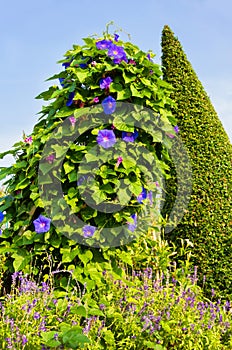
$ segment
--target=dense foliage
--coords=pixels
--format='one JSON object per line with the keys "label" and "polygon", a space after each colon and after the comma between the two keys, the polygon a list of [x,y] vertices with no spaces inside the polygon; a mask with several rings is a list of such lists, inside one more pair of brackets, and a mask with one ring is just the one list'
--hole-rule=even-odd
{"label": "dense foliage", "polygon": [[[84,46],[76,45],[66,53],[62,62],[63,70],[48,80],[59,80],[59,86],[54,85],[37,97],[47,101],[41,112],[41,116],[31,135],[24,135],[23,140],[15,144],[13,149],[1,154],[1,158],[11,153],[14,157],[16,162],[10,167],[0,168],[0,179],[6,179],[7,196],[0,199],[0,211],[5,213],[0,240],[0,253],[5,256],[6,284],[10,281],[10,274],[20,270],[37,274],[47,251],[52,256],[54,264],[63,263],[63,268],[73,270],[73,276],[82,284],[86,283],[88,290],[97,284],[101,285],[102,270],[114,268],[114,257],[109,258],[114,250],[102,251],[99,247],[118,246],[135,238],[147,229],[146,219],[151,226],[157,226],[157,220],[153,224],[148,208],[152,200],[155,204],[156,189],[160,184],[160,178],[166,174],[167,170],[168,149],[175,134],[175,120],[171,113],[170,85],[161,80],[161,67],[152,61],[153,54],[143,52],[130,42],[120,41],[117,34],[111,35],[106,32],[102,38],[84,38]],[[87,186],[92,205],[86,205],[79,190],[95,167],[95,181]],[[105,203],[115,204],[115,199],[123,209],[112,213],[98,211],[98,206]],[[85,225],[73,229],[72,225],[80,219]],[[67,283],[67,278],[63,277],[59,282],[64,287]],[[149,167],[155,169],[154,176],[149,178],[150,174]],[[130,249],[130,245],[120,250],[125,252]],[[139,225],[139,213],[144,219]],[[87,248],[76,242],[92,246]],[[104,232],[105,225],[110,228]]]}
{"label": "dense foliage", "polygon": [[[223,302],[215,298],[213,292],[210,299],[204,298],[202,289],[197,286],[198,273],[196,268],[191,268],[190,247],[182,242],[181,253],[185,257],[179,269],[172,257],[176,254],[175,247],[171,247],[164,240],[148,241],[148,246],[143,245],[140,256],[134,262],[120,263],[121,277],[103,270],[104,283],[98,289],[91,291],[81,290],[78,280],[71,291],[68,286],[63,292],[54,287],[54,277],[60,273],[59,269],[55,271],[50,258],[48,260],[50,271],[47,277],[36,281],[32,276],[24,275],[20,272],[16,272],[12,275],[13,287],[11,293],[5,296],[0,305],[0,345],[2,349],[40,349],[44,350],[55,349],[89,349],[93,350],[108,349],[140,349],[168,350],[166,349],[209,350],[231,349],[231,305],[229,301]],[[72,271],[68,271],[71,282]],[[152,252],[155,254],[150,258]]]}
{"label": "dense foliage", "polygon": [[[152,61],[153,54],[143,52],[133,44],[119,40],[119,34],[110,35],[107,30],[101,39],[86,38],[84,46],[74,45],[61,62],[65,69],[49,79],[59,79],[60,86],[54,85],[37,97],[47,101],[31,135],[23,135],[23,140],[15,144],[13,149],[1,154],[0,158],[12,153],[16,162],[10,167],[0,168],[0,180],[4,179],[6,187],[0,196],[0,289],[0,348],[5,349],[85,349],[98,350],[102,349],[207,350],[230,350],[232,345],[231,301],[218,299],[218,290],[224,281],[228,295],[231,283],[229,268],[231,241],[229,206],[231,207],[231,148],[219,120],[177,41],[167,26],[163,32],[163,63],[166,67],[164,78],[173,83],[174,90],[161,77],[161,68]],[[191,169],[180,139],[175,135],[179,132],[178,119],[181,135],[188,148],[194,172],[194,185],[190,205],[182,223],[172,233],[172,228],[185,208],[192,179]],[[172,218],[168,222],[161,217],[157,208],[157,188],[162,186],[163,178],[167,178],[166,202],[162,212]],[[164,225],[168,241],[161,239]],[[214,177],[216,190],[209,189]],[[213,132],[208,140],[207,126]],[[207,181],[201,176],[205,170]],[[171,90],[175,103],[170,99]],[[108,205],[117,210],[110,211]],[[218,262],[222,252],[222,263]],[[180,82],[183,90],[180,94]],[[205,297],[205,288],[209,297]]]}
{"label": "dense foliage", "polygon": [[[232,259],[231,251],[232,245],[232,163],[232,148],[227,135],[208,97],[196,75],[183,50],[180,43],[168,26],[164,26],[162,37],[162,61],[164,80],[172,85],[174,89],[171,96],[176,103],[176,107],[173,111],[180,129],[180,135],[188,150],[193,170],[193,189],[188,209],[183,219],[176,229],[166,234],[166,238],[178,244],[178,238],[188,238],[194,243],[193,254],[195,264],[199,266],[199,271],[206,276],[206,283],[209,294],[213,287],[221,297],[232,294],[232,277],[231,273]],[[167,181],[167,197],[166,204],[163,209],[163,215],[168,214],[175,199],[176,187],[174,166],[171,171],[171,179]]]}

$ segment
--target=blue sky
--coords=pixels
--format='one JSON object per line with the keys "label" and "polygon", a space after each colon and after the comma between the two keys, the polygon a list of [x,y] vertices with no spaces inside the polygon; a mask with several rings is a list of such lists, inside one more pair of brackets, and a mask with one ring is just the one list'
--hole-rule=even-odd
{"label": "blue sky", "polygon": [[[42,100],[35,100],[35,96],[47,89],[50,84],[44,80],[63,69],[56,62],[62,58],[64,53],[75,43],[82,44],[82,38],[95,33],[100,35],[105,28],[106,23],[112,20],[120,27],[131,34],[132,41],[142,49],[146,51],[150,49],[156,54],[156,62],[160,63],[161,50],[160,45],[162,28],[165,24],[169,25],[181,42],[188,57],[205,88],[232,142],[232,47],[231,43],[232,31],[232,23],[231,19],[232,5],[231,0],[147,0],[143,1],[133,0],[119,0],[115,1],[99,0],[80,1],[76,0],[42,0],[38,1],[24,0],[4,1],[4,8],[0,14],[0,40],[1,54],[0,75],[1,79],[0,90],[0,152],[7,150],[16,142],[21,139],[23,130],[29,135],[38,118],[37,114],[42,108]],[[11,158],[0,159],[0,167],[10,164]]]}

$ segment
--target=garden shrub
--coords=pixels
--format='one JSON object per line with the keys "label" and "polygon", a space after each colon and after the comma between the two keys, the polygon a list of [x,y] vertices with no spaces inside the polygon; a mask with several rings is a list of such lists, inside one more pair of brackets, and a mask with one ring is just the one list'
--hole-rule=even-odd
{"label": "garden shrub", "polygon": [[[176,118],[180,131],[180,135],[188,151],[192,166],[193,176],[193,188],[188,209],[181,222],[172,232],[166,232],[165,238],[178,245],[178,238],[190,239],[193,243],[193,250],[194,264],[198,265],[200,273],[205,276],[208,294],[214,287],[220,297],[232,296],[232,277],[231,273],[232,259],[231,251],[232,245],[232,153],[232,147],[228,137],[204,89],[186,56],[179,41],[168,26],[165,26],[162,33],[162,63],[164,80],[173,86],[172,98],[176,104],[173,113]],[[175,169],[173,165],[170,172],[171,178],[167,180],[166,193],[166,201],[162,213],[168,216],[172,205],[175,200],[176,186]]]}
{"label": "garden shrub", "polygon": [[[5,257],[5,288],[9,287],[11,282],[10,274],[15,271],[32,272],[37,275],[41,267],[45,262],[46,252],[52,257],[54,266],[62,263],[63,269],[73,270],[73,276],[90,290],[97,284],[102,285],[102,271],[115,269],[115,273],[121,273],[117,268],[112,247],[119,246],[138,237],[147,230],[149,224],[157,229],[157,220],[152,223],[148,209],[150,201],[156,202],[156,188],[162,176],[166,176],[168,152],[175,134],[174,127],[176,123],[171,113],[172,101],[169,96],[171,91],[170,85],[161,79],[162,72],[160,66],[154,63],[152,52],[145,53],[130,42],[122,42],[117,34],[111,35],[107,30],[101,38],[85,37],[83,46],[75,45],[65,55],[62,61],[63,70],[47,80],[58,80],[60,85],[53,85],[37,97],[46,101],[38,121],[30,135],[23,135],[23,139],[15,144],[12,149],[1,154],[0,158],[12,154],[16,162],[9,167],[0,168],[0,179],[6,179],[5,183],[7,195],[0,199],[0,210],[4,215],[3,225],[7,222],[8,226],[3,228],[0,240],[0,254]],[[89,174],[98,165],[94,183],[87,188],[94,206],[86,204],[82,198],[80,190],[87,182]],[[99,205],[103,205],[104,201],[113,205],[117,198],[123,209],[112,214],[95,209]],[[73,229],[71,224],[80,219],[86,224],[82,227]],[[154,178],[149,178],[148,165],[155,166]],[[58,282],[64,288],[67,284],[67,277],[61,276]],[[124,259],[130,259],[127,248],[116,248],[124,252]],[[105,224],[110,228],[103,234]],[[52,186],[59,183],[60,190]],[[140,214],[142,223],[136,222]],[[142,158],[142,166],[136,163]],[[146,146],[149,153],[143,153]],[[145,127],[136,127],[137,123]],[[57,201],[57,192],[60,196]]]}

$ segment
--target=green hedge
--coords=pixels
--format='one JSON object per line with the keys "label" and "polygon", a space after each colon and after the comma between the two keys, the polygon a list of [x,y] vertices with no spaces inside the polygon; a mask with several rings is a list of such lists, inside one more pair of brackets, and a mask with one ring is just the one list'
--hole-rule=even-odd
{"label": "green hedge", "polygon": [[[190,239],[193,243],[194,262],[206,278],[205,284],[207,294],[211,293],[211,288],[215,289],[220,297],[232,295],[232,277],[231,273],[232,259],[231,251],[232,243],[231,213],[232,205],[232,147],[228,137],[202,85],[187,58],[179,41],[168,26],[165,26],[162,33],[162,61],[164,80],[172,85],[174,89],[172,97],[176,104],[174,112],[180,131],[180,135],[189,153],[192,165],[193,175],[193,187],[188,209],[180,224],[171,232],[166,234],[166,238],[178,244],[180,238]],[[176,187],[174,179],[175,171],[174,166],[171,171],[173,178],[167,182],[167,200],[163,210],[164,216],[168,214],[175,198]]]}

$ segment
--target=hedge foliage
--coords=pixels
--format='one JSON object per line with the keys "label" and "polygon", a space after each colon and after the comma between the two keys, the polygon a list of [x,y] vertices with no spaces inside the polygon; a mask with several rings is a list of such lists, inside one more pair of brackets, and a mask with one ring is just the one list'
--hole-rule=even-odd
{"label": "hedge foliage", "polygon": [[[193,187],[188,209],[181,223],[170,233],[166,233],[166,238],[178,244],[178,238],[189,238],[193,243],[194,263],[199,266],[199,270],[204,274],[206,279],[205,285],[209,293],[213,287],[221,297],[232,294],[232,276],[231,272],[232,260],[232,180],[232,147],[228,137],[202,85],[187,58],[179,41],[169,27],[165,26],[162,33],[162,62],[164,80],[172,85],[174,90],[171,96],[176,103],[173,113],[180,129],[180,135],[188,151],[192,163],[193,179]],[[175,178],[175,171],[174,166],[171,171],[172,177],[167,183],[167,200],[163,210],[164,216],[168,214],[175,198],[176,187]]]}

